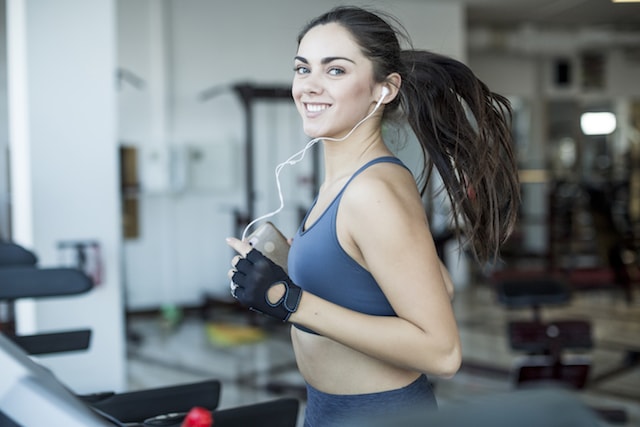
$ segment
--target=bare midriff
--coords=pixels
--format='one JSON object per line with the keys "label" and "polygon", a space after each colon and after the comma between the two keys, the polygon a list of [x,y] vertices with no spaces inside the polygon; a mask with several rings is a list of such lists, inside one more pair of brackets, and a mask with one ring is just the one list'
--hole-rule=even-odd
{"label": "bare midriff", "polygon": [[381,392],[401,388],[411,383],[419,377],[420,373],[400,368],[371,357],[325,337],[303,331],[293,326],[291,332],[293,346],[299,371],[307,383],[320,391],[331,394],[357,394]]}

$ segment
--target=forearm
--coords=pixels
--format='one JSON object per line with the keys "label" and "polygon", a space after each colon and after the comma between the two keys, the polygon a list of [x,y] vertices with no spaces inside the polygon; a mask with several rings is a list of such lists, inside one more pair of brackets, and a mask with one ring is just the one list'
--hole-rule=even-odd
{"label": "forearm", "polygon": [[399,367],[445,377],[453,375],[460,366],[460,344],[454,321],[449,323],[454,326],[448,328],[443,325],[434,325],[433,330],[424,330],[408,320],[394,316],[376,316],[359,313],[329,302],[304,291],[298,310],[291,317],[288,321],[307,327],[324,336],[370,356]]}

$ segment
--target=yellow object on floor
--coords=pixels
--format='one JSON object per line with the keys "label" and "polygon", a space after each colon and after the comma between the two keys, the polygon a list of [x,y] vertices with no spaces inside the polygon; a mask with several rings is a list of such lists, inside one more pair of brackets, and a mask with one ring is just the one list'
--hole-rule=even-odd
{"label": "yellow object on floor", "polygon": [[210,342],[215,345],[220,346],[232,346],[253,343],[261,341],[266,338],[266,334],[261,328],[253,326],[224,323],[210,323],[206,325],[207,334]]}

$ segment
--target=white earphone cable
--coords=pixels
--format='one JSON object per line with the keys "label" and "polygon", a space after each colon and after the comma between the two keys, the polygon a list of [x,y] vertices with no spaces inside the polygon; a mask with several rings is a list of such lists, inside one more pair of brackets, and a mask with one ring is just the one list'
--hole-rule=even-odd
{"label": "white earphone cable", "polygon": [[248,230],[256,223],[276,215],[284,208],[284,199],[280,181],[280,171],[287,165],[294,165],[303,159],[308,149],[312,147],[316,143],[321,140],[327,140],[337,142],[347,139],[361,124],[367,120],[377,111],[388,92],[388,88],[383,88],[382,95],[371,112],[361,120],[344,136],[340,138],[322,137],[318,137],[311,140],[306,144],[304,148],[291,156],[286,160],[276,166],[275,171],[276,182],[280,204],[278,208],[251,221],[244,229],[242,236],[242,240],[246,239]]}

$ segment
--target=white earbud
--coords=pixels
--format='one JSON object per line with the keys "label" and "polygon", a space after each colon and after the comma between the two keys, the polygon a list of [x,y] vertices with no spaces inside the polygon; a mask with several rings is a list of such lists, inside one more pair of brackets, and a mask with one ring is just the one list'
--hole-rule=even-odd
{"label": "white earbud", "polygon": [[390,93],[389,89],[385,86],[384,85],[381,91],[381,100],[382,100]]}

